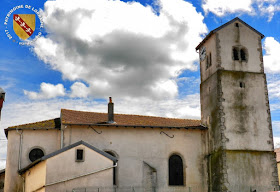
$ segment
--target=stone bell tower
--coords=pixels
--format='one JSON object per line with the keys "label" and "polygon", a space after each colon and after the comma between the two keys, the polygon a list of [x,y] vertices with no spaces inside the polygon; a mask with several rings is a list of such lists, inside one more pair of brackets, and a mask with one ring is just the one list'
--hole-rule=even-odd
{"label": "stone bell tower", "polygon": [[273,148],[273,141],[271,121],[266,78],[264,71],[261,39],[265,36],[238,18],[236,18],[210,32],[196,48],[199,52],[200,60],[200,64],[201,84],[200,88],[201,94],[201,113],[202,123],[208,126],[208,183],[210,192],[226,192],[224,191],[239,192],[252,191],[263,192],[276,189],[278,182],[275,155]]}

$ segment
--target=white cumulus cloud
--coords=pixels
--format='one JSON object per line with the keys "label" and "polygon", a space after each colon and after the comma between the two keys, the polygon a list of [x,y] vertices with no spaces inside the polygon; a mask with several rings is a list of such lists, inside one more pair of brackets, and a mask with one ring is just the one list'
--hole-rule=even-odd
{"label": "white cumulus cloud", "polygon": [[280,2],[277,0],[257,0],[257,5],[258,9],[261,14],[267,16],[268,18],[269,23],[272,19],[275,13],[275,12],[280,11]]}
{"label": "white cumulus cloud", "polygon": [[203,0],[202,6],[206,14],[209,12],[215,13],[214,14],[221,17],[227,14],[236,13],[246,13],[252,15],[256,15],[256,14],[267,17],[269,22],[271,21],[275,13],[275,12],[280,11],[279,0],[233,0],[235,1],[229,0]]}
{"label": "white cumulus cloud", "polygon": [[54,85],[52,84],[43,82],[40,86],[40,91],[38,92],[36,92],[24,90],[24,94],[28,96],[31,99],[49,99],[54,98],[59,96],[63,96],[67,93],[65,93],[65,89],[63,85],[61,84]]}
{"label": "white cumulus cloud", "polygon": [[269,95],[271,99],[274,98],[279,98],[280,100],[280,80],[277,81],[268,83],[268,87]]}
{"label": "white cumulus cloud", "polygon": [[[203,21],[204,17],[199,13],[191,3],[181,0],[158,0],[159,8],[157,13],[152,7],[142,5],[136,2],[129,2],[102,0],[59,0],[55,1],[46,1],[43,13],[44,23],[49,36],[41,37],[34,43],[33,52],[53,69],[62,72],[63,78],[75,82],[71,88],[71,97],[83,97],[87,96],[102,97],[109,95],[122,97],[173,98],[177,96],[178,90],[176,79],[183,70],[197,70],[197,65],[193,63],[199,58],[194,49],[202,39],[200,35],[207,32],[207,28]],[[85,82],[87,86],[80,83]]]}
{"label": "white cumulus cloud", "polygon": [[88,96],[89,92],[89,88],[83,83],[79,82],[75,82],[71,87],[71,92],[70,97],[86,98]]}
{"label": "white cumulus cloud", "polygon": [[252,6],[251,8],[252,2],[252,0],[211,0],[204,0],[202,6],[205,12],[212,12],[218,16],[223,16],[228,13],[232,13],[240,11],[241,12],[251,12],[252,10]]}
{"label": "white cumulus cloud", "polygon": [[280,51],[280,43],[277,41],[272,37],[267,37],[264,42],[264,46],[265,54],[263,58],[264,58],[264,63],[265,71],[271,73],[279,73],[280,71],[280,59],[279,55]]}

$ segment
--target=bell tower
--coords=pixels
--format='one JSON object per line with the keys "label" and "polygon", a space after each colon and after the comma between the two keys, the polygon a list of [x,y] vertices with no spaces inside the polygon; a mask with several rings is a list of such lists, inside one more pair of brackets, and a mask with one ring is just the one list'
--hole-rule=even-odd
{"label": "bell tower", "polygon": [[252,191],[256,190],[258,192],[274,190],[278,185],[277,170],[273,142],[272,129],[268,95],[266,77],[264,72],[261,39],[265,36],[238,18],[236,18],[210,32],[195,49],[199,50],[201,83],[200,87],[201,103],[201,113],[202,123],[208,127],[208,180],[210,192],[229,192]]}

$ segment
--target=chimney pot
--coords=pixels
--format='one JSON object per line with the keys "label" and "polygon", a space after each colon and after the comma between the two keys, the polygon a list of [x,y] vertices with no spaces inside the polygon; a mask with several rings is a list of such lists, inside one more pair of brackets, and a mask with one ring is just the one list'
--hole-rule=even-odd
{"label": "chimney pot", "polygon": [[112,97],[109,97],[108,110],[108,123],[115,123],[114,120],[114,103],[112,101]]}

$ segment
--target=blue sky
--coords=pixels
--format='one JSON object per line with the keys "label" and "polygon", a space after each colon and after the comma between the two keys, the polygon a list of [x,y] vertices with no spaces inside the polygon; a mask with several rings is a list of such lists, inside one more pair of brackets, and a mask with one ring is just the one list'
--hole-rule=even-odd
{"label": "blue sky", "polygon": [[[0,86],[7,92],[0,124],[0,168],[5,167],[6,149],[6,139],[3,130],[9,126],[39,121],[59,117],[61,108],[102,112],[106,112],[108,97],[112,95],[116,113],[151,115],[179,118],[189,118],[200,119],[199,86],[200,82],[198,58],[195,48],[207,33],[234,18],[238,17],[265,35],[263,42],[263,50],[265,70],[267,76],[275,143],[280,142],[280,60],[278,56],[280,51],[280,0],[244,0],[240,1],[220,0],[195,0],[191,1],[175,0],[112,1],[104,0],[65,0],[49,1],[27,0],[2,0],[0,8]],[[19,45],[20,40],[13,30],[12,16],[10,16],[7,25],[4,24],[5,18],[10,10],[19,5],[29,5],[35,9],[40,10],[39,14],[43,19],[44,28],[40,28],[40,21],[38,15],[36,15],[36,27],[34,33],[28,40],[39,38],[30,45]],[[14,14],[35,14],[31,9],[24,8],[14,11]],[[9,31],[15,41],[8,39],[5,30]],[[39,31],[42,35],[38,36]]]}

